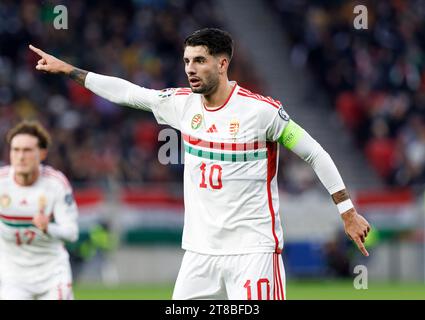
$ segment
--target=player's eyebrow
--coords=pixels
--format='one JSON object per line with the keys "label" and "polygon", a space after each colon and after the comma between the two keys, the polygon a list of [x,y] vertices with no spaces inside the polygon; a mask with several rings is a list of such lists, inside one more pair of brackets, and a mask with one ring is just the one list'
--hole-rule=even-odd
{"label": "player's eyebrow", "polygon": [[[196,56],[191,59],[196,62],[202,61],[206,61],[208,59],[204,56],[200,55],[201,56]],[[184,62],[187,62],[191,60],[187,57],[185,57],[183,58]]]}
{"label": "player's eyebrow", "polygon": [[197,61],[205,61],[208,59],[204,56],[197,56],[192,60]]}
{"label": "player's eyebrow", "polygon": [[32,148],[30,147],[12,147],[12,150],[21,150],[25,151],[32,150]]}

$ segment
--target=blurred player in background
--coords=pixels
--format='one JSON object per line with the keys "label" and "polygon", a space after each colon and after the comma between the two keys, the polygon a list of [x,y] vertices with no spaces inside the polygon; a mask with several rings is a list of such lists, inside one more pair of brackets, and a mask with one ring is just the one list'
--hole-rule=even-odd
{"label": "blurred player in background", "polygon": [[46,157],[50,141],[50,136],[39,122],[32,121],[25,121],[20,123],[8,132],[7,141],[10,147],[10,165],[0,168],[0,217],[1,285],[0,298],[11,300],[46,299],[50,300],[73,299],[72,284],[72,277],[68,253],[64,247],[64,241],[76,241],[78,237],[77,208],[69,182],[62,173],[48,166],[40,165]]}
{"label": "blurred player in background", "polygon": [[76,68],[32,46],[29,47],[41,57],[35,69],[48,72],[66,74],[98,95],[116,103],[152,112],[160,124],[168,124],[182,132],[185,148],[184,196],[185,204],[185,217],[182,246],[186,250],[174,289],[173,299],[286,299],[285,276],[281,255],[283,247],[283,232],[280,220],[278,192],[276,175],[277,171],[278,143],[293,151],[312,166],[323,184],[331,195],[341,215],[346,233],[357,245],[364,255],[368,255],[363,243],[370,229],[368,222],[355,210],[342,180],[331,158],[315,140],[288,116],[280,102],[251,92],[228,79],[227,71],[233,54],[233,40],[227,32],[217,29],[209,28],[196,31],[185,40],[183,61],[190,88],[167,89],[159,91],[143,88],[122,79],[101,75]]}

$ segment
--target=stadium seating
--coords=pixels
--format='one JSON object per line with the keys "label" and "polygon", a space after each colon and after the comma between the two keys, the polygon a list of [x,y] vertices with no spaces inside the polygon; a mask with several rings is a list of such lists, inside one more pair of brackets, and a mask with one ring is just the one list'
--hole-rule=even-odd
{"label": "stadium seating", "polygon": [[[369,19],[368,29],[356,30],[353,25],[354,17],[353,8],[356,3],[349,1],[318,1],[313,5],[306,1],[276,0],[268,0],[278,14],[292,46],[293,56],[301,53],[307,57],[305,66],[311,70],[321,88],[327,92],[346,127],[350,131],[367,158],[388,186],[413,186],[419,191],[424,191],[425,179],[425,67],[425,15],[422,2],[413,0],[401,1],[365,1]],[[381,127],[386,126],[385,130],[380,130],[380,137],[375,136],[377,123]]]}
{"label": "stadium seating", "polygon": [[[210,8],[214,5],[209,0],[200,2],[193,0],[173,1],[169,0],[159,1],[88,1],[77,0],[66,2],[69,14],[68,29],[56,31],[53,27],[53,8],[50,2],[38,4],[26,1],[9,1],[0,3],[0,132],[3,136],[11,126],[22,118],[38,118],[52,134],[54,143],[47,160],[48,164],[64,172],[75,188],[96,186],[106,188],[111,179],[123,184],[142,184],[154,181],[179,182],[181,189],[183,170],[182,165],[163,166],[158,163],[158,149],[162,143],[158,142],[158,132],[165,127],[158,126],[152,114],[127,108],[121,108],[95,95],[66,77],[40,74],[34,70],[38,57],[27,48],[30,43],[75,65],[87,70],[123,78],[145,87],[159,89],[188,85],[182,60],[182,44],[185,37],[194,30],[213,25],[220,26],[220,20]],[[259,87],[255,72],[248,67],[242,52],[238,52],[234,59],[231,74],[232,78],[254,90]],[[7,163],[6,144],[0,144],[1,163]],[[32,12],[30,16],[24,16],[26,12]]]}

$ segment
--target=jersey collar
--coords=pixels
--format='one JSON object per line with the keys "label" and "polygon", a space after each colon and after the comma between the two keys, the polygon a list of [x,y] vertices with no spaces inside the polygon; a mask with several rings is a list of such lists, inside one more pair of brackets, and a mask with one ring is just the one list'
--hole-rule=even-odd
{"label": "jersey collar", "polygon": [[214,109],[209,109],[202,101],[202,104],[205,110],[209,112],[214,112],[223,109],[229,102],[234,95],[235,91],[236,93],[239,87],[236,81],[230,81],[231,84],[233,84],[233,88],[228,97],[224,103],[223,105],[218,108]]}

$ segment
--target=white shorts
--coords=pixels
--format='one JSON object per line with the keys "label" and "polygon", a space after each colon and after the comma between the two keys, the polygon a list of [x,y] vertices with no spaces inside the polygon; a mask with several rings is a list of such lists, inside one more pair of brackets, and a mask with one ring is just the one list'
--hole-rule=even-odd
{"label": "white shorts", "polygon": [[272,253],[258,253],[238,255],[207,255],[186,251],[184,256],[176,282],[172,298],[175,300],[198,299],[261,300],[286,300],[285,277],[285,273],[282,259],[280,254]]}
{"label": "white shorts", "polygon": [[39,283],[34,283],[22,282],[10,279],[3,279],[0,288],[0,299],[5,300],[73,300],[74,298],[72,288],[72,276],[70,268],[67,266],[62,266],[53,271],[47,282]]}

